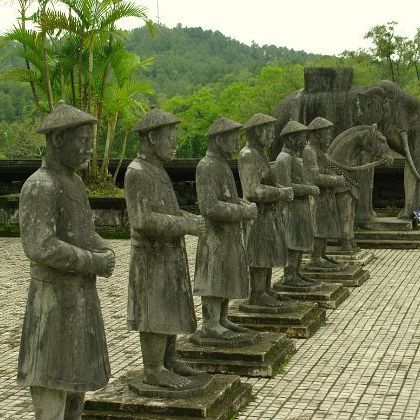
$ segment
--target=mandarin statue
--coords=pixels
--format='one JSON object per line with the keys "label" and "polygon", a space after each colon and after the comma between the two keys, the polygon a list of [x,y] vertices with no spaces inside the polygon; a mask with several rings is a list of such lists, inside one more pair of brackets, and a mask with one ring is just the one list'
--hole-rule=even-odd
{"label": "mandarin statue", "polygon": [[138,156],[130,163],[125,176],[126,199],[131,232],[131,257],[130,262],[127,315],[129,329],[139,331],[144,367],[143,375],[140,382],[160,388],[183,389],[193,386],[195,376],[200,373],[175,360],[175,346],[177,334],[192,334],[197,328],[184,238],[185,234],[197,236],[204,231],[204,220],[199,216],[194,216],[181,211],[170,179],[163,165],[174,158],[176,150],[176,125],[180,122],[178,118],[168,112],[154,108],[145,114],[134,127],[140,138],[140,150]]}
{"label": "mandarin statue", "polygon": [[270,146],[274,138],[274,117],[259,113],[251,117],[244,126],[246,133],[246,145],[240,152],[238,159],[239,174],[244,198],[248,201],[255,203],[258,209],[258,214],[252,225],[247,226],[247,256],[251,281],[251,292],[248,304],[256,308],[261,307],[278,308],[282,310],[291,310],[297,306],[296,302],[284,297],[280,297],[272,290],[271,281],[272,267],[286,266],[287,258],[287,247],[285,242],[282,219],[282,212],[285,202],[293,201],[293,188],[276,185],[274,177],[265,153],[266,149]]}
{"label": "mandarin statue", "polygon": [[76,174],[76,170],[86,168],[89,162],[93,129],[96,119],[88,114],[61,102],[43,122],[38,132],[46,135],[46,154],[39,169],[27,179],[22,188],[19,207],[21,235],[24,252],[30,261],[30,274],[31,278],[21,340],[17,378],[20,385],[30,387],[36,420],[59,419],[73,420],[80,419],[83,409],[85,392],[98,389],[106,385],[111,375],[100,303],[96,287],[96,276],[111,277],[115,262],[115,256],[108,244],[95,232],[90,205],[81,178]]}
{"label": "mandarin statue", "polygon": [[301,272],[300,267],[303,253],[309,253],[313,251],[314,235],[310,210],[309,197],[318,197],[320,193],[319,188],[305,181],[304,176],[301,155],[307,142],[307,134],[308,130],[306,126],[296,121],[289,121],[281,132],[283,139],[283,147],[273,164],[273,170],[277,183],[292,188],[294,195],[293,201],[286,203],[284,210],[284,226],[286,243],[288,251],[287,263],[284,272],[282,284],[276,283],[275,288],[280,286],[283,290],[298,291],[313,291],[321,288],[323,283],[307,277]]}
{"label": "mandarin statue", "polygon": [[341,270],[340,264],[327,256],[325,251],[327,239],[340,239],[340,231],[339,218],[336,200],[336,187],[347,187],[347,183],[345,179],[342,175],[337,175],[331,167],[327,157],[327,151],[332,139],[333,129],[333,123],[321,117],[317,117],[308,125],[309,133],[309,142],[305,147],[302,156],[306,180],[319,188],[320,194],[312,198],[312,214],[314,226],[314,246],[310,261],[306,268],[313,270]]}
{"label": "mandarin statue", "polygon": [[247,329],[231,322],[228,318],[228,309],[229,299],[246,299],[249,295],[249,273],[246,258],[243,229],[243,223],[251,221],[257,216],[257,208],[255,204],[239,199],[233,174],[228,163],[239,144],[239,131],[242,125],[226,118],[220,117],[213,122],[206,135],[208,139],[208,147],[205,157],[201,159],[197,167],[196,184],[200,213],[204,217],[206,226],[205,233],[199,238],[195,270],[194,294],[201,296],[203,324],[201,330],[201,336],[205,338],[213,338],[227,340],[235,340],[247,333]]}

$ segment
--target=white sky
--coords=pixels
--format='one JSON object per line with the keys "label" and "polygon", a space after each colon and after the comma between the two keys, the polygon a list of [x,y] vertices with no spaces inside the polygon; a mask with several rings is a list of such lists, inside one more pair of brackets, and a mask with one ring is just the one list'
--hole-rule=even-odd
{"label": "white sky", "polygon": [[[259,45],[272,44],[309,52],[327,54],[337,54],[345,50],[353,50],[363,47],[368,47],[369,43],[363,39],[364,34],[373,26],[393,20],[399,22],[396,32],[400,35],[412,37],[420,24],[420,0],[414,0],[291,0],[285,1],[277,0],[131,0],[147,7],[151,18],[157,21],[157,3],[159,3],[160,22],[171,28],[180,22],[183,26],[194,27],[200,26],[204,29],[218,30],[226,35],[248,44],[254,41]],[[0,34],[11,27],[16,17],[16,5],[0,0],[1,7],[0,22]],[[139,26],[139,21],[123,22],[123,27],[129,29]]]}

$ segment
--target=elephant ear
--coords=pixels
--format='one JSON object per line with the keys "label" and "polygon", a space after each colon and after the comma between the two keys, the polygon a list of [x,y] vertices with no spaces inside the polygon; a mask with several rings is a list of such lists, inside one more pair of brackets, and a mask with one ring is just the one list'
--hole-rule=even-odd
{"label": "elephant ear", "polygon": [[398,153],[404,156],[405,156],[404,145],[403,140],[400,133],[396,128],[392,126],[388,128],[387,135],[387,140],[389,147]]}

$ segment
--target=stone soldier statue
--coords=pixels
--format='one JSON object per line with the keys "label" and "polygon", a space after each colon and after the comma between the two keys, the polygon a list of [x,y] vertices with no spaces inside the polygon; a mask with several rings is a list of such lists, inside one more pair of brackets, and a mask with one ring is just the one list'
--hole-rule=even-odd
{"label": "stone soldier statue", "polygon": [[96,276],[110,277],[115,263],[114,253],[105,242],[95,231],[89,202],[81,179],[74,171],[87,167],[89,162],[93,124],[97,123],[94,117],[71,106],[61,103],[44,120],[38,132],[46,135],[46,154],[41,167],[27,179],[21,191],[19,212],[21,234],[24,252],[30,260],[30,271],[31,279],[21,341],[18,370],[18,383],[24,386],[30,386],[36,419],[80,419],[84,403],[84,393],[89,390],[95,390],[107,384],[110,374],[106,341],[99,299],[96,288]]}
{"label": "stone soldier statue", "polygon": [[211,125],[206,135],[208,139],[208,148],[205,156],[197,165],[196,181],[199,209],[206,222],[205,234],[199,238],[195,272],[194,294],[202,297],[203,324],[201,330],[201,336],[208,338],[236,339],[249,330],[229,321],[227,317],[229,299],[246,299],[249,294],[249,274],[245,252],[242,222],[252,220],[257,215],[257,206],[253,203],[247,203],[239,198],[232,172],[227,162],[238,148],[239,130],[243,125],[226,118],[220,117]]}
{"label": "stone soldier statue", "polygon": [[294,199],[286,204],[284,210],[284,225],[285,235],[288,252],[287,265],[284,269],[282,287],[290,290],[303,291],[309,291],[319,289],[323,283],[305,276],[299,271],[303,252],[313,252],[313,229],[310,210],[309,196],[319,197],[319,188],[305,181],[303,170],[302,161],[299,157],[306,145],[306,138],[308,130],[306,126],[296,121],[289,121],[281,131],[281,135],[283,139],[283,147],[273,166],[273,171],[275,175],[276,183],[293,188]]}
{"label": "stone soldier statue", "polygon": [[308,267],[323,269],[336,269],[339,267],[337,263],[325,255],[326,239],[340,239],[339,221],[336,200],[336,187],[342,187],[346,186],[346,182],[343,176],[335,174],[334,170],[330,167],[326,154],[333,135],[333,123],[321,117],[317,117],[308,125],[309,133],[309,144],[304,148],[303,155],[303,163],[306,179],[311,183],[319,187],[320,192],[319,196],[313,197],[314,247]]}
{"label": "stone soldier statue", "polygon": [[176,335],[193,333],[197,326],[193,302],[184,237],[186,234],[197,235],[204,230],[204,223],[201,217],[181,213],[171,181],[162,163],[173,160],[176,150],[176,125],[181,121],[168,112],[154,108],[145,114],[132,129],[140,135],[140,153],[130,164],[125,174],[125,186],[127,207],[131,230],[131,254],[128,296],[128,325],[130,329],[139,331],[144,365],[144,380],[146,384],[177,389],[190,385],[192,381],[187,377],[198,373],[176,361],[174,356]]}
{"label": "stone soldier statue", "polygon": [[248,228],[247,239],[247,256],[251,280],[251,291],[249,305],[290,308],[296,307],[296,303],[285,298],[281,301],[277,298],[271,287],[271,275],[272,267],[285,266],[287,259],[287,248],[285,242],[282,221],[282,209],[284,202],[293,200],[293,190],[289,187],[285,188],[277,186],[264,150],[270,146],[274,138],[274,117],[259,113],[252,116],[244,125],[247,140],[246,145],[240,152],[238,159],[239,174],[244,198],[249,201],[257,204],[258,214],[252,225]]}

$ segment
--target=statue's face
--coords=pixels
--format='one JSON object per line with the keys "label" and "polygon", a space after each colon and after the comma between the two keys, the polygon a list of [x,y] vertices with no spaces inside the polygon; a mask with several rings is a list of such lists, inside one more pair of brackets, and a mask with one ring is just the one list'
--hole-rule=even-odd
{"label": "statue's face", "polygon": [[58,157],[62,164],[73,170],[83,169],[87,168],[90,160],[91,144],[93,133],[93,125],[84,125],[78,127],[66,129],[61,135],[61,137],[56,144],[58,153]]}
{"label": "statue's face", "polygon": [[307,136],[306,132],[302,131],[304,132],[300,132],[293,135],[294,145],[293,149],[297,151],[298,152],[303,152],[304,147],[305,148],[307,141]]}
{"label": "statue's face", "polygon": [[235,130],[224,134],[219,136],[216,140],[219,146],[219,150],[222,152],[223,156],[227,159],[231,159],[234,153],[238,150],[239,144],[239,131]]}
{"label": "statue's face", "polygon": [[274,140],[274,132],[275,128],[273,123],[269,123],[271,124],[266,124],[256,128],[260,131],[259,136],[259,141],[262,146],[267,147],[271,146]]}
{"label": "statue's face", "polygon": [[163,161],[170,161],[174,159],[176,152],[177,148],[176,139],[176,125],[171,125],[169,126],[165,126],[156,130],[149,134],[150,140],[154,147],[155,152],[158,158]]}
{"label": "statue's face", "polygon": [[320,130],[319,129],[317,133],[318,137],[318,142],[319,146],[323,151],[327,151],[328,148],[332,140],[333,136],[333,127],[327,127],[329,128],[324,128]]}

